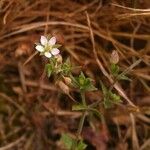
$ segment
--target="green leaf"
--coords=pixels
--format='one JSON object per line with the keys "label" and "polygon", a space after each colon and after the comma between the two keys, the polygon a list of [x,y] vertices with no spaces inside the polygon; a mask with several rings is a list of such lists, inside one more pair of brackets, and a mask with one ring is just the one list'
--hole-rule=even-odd
{"label": "green leaf", "polygon": [[46,64],[45,69],[48,77],[50,77],[53,71],[53,66],[50,64]]}
{"label": "green leaf", "polygon": [[87,146],[83,141],[84,140],[80,140],[76,148],[76,150],[85,150]]}
{"label": "green leaf", "polygon": [[84,74],[83,73],[82,71],[81,74],[77,77],[71,77],[72,79],[72,85],[76,88],[78,88],[82,91],[93,91],[98,89],[95,87],[94,86],[92,83],[92,80],[90,78],[86,78]]}
{"label": "green leaf", "polygon": [[90,84],[84,88],[86,89],[84,90],[89,91],[96,91],[98,89],[93,85]]}
{"label": "green leaf", "polygon": [[117,103],[121,102],[120,96],[114,93],[113,94],[110,90],[109,95],[109,96],[113,103]]}
{"label": "green leaf", "polygon": [[105,108],[108,109],[106,108],[111,108],[113,104],[112,103],[109,98],[109,91],[108,90],[102,82],[100,81],[101,86],[103,95],[104,96],[104,100],[103,103]]}
{"label": "green leaf", "polygon": [[89,108],[89,110],[91,110],[97,117],[101,119],[101,114],[97,109],[93,108]]}
{"label": "green leaf", "polygon": [[116,64],[111,64],[110,68],[111,70],[111,72],[113,76],[117,76],[118,75],[120,70],[118,65]]}
{"label": "green leaf", "polygon": [[78,82],[78,77],[75,77],[71,75],[70,76],[72,82],[72,86],[76,88],[78,88],[80,86]]}
{"label": "green leaf", "polygon": [[62,134],[61,139],[60,139],[64,144],[67,150],[71,150],[72,146],[76,147],[75,148],[75,150],[86,150],[84,149],[88,146],[82,141],[84,140],[80,140],[78,143],[76,139],[74,139],[67,134]]}
{"label": "green leaf", "polygon": [[102,93],[105,95],[103,96],[107,95],[108,91],[104,84],[103,84],[101,80],[100,82],[102,90]]}
{"label": "green leaf", "polygon": [[87,107],[81,104],[77,104],[79,105],[73,105],[72,108],[73,111],[77,111],[86,110],[87,108]]}
{"label": "green leaf", "polygon": [[94,91],[98,89],[92,84],[92,80],[90,78],[86,78],[84,82],[83,89],[85,89],[87,91]]}
{"label": "green leaf", "polygon": [[69,150],[71,149],[73,142],[74,144],[74,139],[73,139],[67,134],[62,134],[62,135],[60,140],[64,143],[65,147]]}
{"label": "green leaf", "polygon": [[82,71],[81,74],[79,76],[78,80],[80,85],[84,85],[85,83],[86,78],[85,77]]}
{"label": "green leaf", "polygon": [[111,91],[110,91],[106,88],[102,82],[99,83],[101,83],[102,91],[104,96],[104,100],[103,103],[105,108],[111,108],[114,104],[118,104],[118,103],[122,102],[119,95],[116,94]]}
{"label": "green leaf", "polygon": [[53,67],[54,69],[54,67],[57,63],[57,58],[53,57],[50,58],[50,63]]}
{"label": "green leaf", "polygon": [[114,105],[113,104],[110,100],[111,99],[105,98],[104,97],[104,102],[103,103],[105,108],[108,109],[106,108],[110,108]]}
{"label": "green leaf", "polygon": [[113,107],[114,104],[118,104],[118,103],[122,102],[119,95],[116,94],[111,92],[112,91],[108,91],[107,95],[104,97],[104,106],[105,108],[109,108]]}
{"label": "green leaf", "polygon": [[88,146],[82,141],[84,140],[81,140],[78,142],[67,134],[62,134],[61,139],[60,139],[64,144],[67,150],[71,150],[71,149],[74,143],[75,149],[76,150],[86,150],[84,149]]}
{"label": "green leaf", "polygon": [[72,67],[70,62],[67,58],[66,62],[61,65],[61,70],[63,74],[68,76],[71,72],[72,71]]}
{"label": "green leaf", "polygon": [[124,75],[119,75],[118,78],[119,80],[123,80],[132,81],[131,79]]}

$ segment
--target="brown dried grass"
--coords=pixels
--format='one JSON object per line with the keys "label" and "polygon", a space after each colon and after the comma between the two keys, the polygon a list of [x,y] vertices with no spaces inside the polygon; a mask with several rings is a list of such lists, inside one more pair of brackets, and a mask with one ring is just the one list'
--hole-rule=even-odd
{"label": "brown dried grass", "polygon": [[[143,149],[148,147],[149,133],[149,129],[148,125],[150,121],[147,116],[149,115],[150,93],[150,38],[150,4],[149,0],[137,1],[137,9],[133,8],[133,4],[128,1],[111,0],[113,2],[104,2],[96,0],[92,1],[54,0],[55,1],[43,0],[0,0],[0,63],[0,111],[2,112],[0,116],[0,150],[10,149],[37,150],[51,149],[53,148],[58,149],[62,146],[59,141],[60,133],[67,132],[76,133],[73,131],[77,126],[78,120],[80,113],[70,111],[71,102],[68,97],[64,97],[52,82],[49,82],[43,73],[45,59],[38,56],[32,57],[35,51],[34,47],[34,43],[38,41],[40,35],[49,34],[56,36],[59,42],[63,45],[61,49],[64,57],[70,57],[72,62],[77,65],[81,65],[84,72],[98,83],[101,79],[109,85],[113,82],[109,74],[109,57],[113,49],[116,49],[120,56],[119,64],[123,70],[132,65],[136,60],[141,59],[142,61],[139,65],[131,70],[128,75],[132,80],[132,82],[120,82],[115,88],[118,93],[124,98],[124,104],[111,110],[104,110],[104,117],[106,121],[106,125],[109,131],[109,139],[106,143],[105,138],[108,134],[108,132],[105,136],[100,133],[102,147],[118,149]],[[88,100],[91,102],[102,98],[101,93],[97,93],[87,95]],[[93,122],[96,126],[101,126],[102,122],[98,121]],[[27,61],[30,57],[31,59],[24,67],[23,63]],[[114,132],[111,131],[112,125],[114,125]],[[136,112],[137,106],[140,112]]]}

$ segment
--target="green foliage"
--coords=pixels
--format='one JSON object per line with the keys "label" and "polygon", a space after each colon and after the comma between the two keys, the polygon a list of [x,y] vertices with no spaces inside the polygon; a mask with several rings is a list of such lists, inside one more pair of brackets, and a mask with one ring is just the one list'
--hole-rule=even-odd
{"label": "green foliage", "polygon": [[109,91],[104,99],[104,104],[105,108],[108,108],[113,106],[113,104],[120,104],[118,103],[122,102],[119,95],[116,94],[111,92],[112,91]]}
{"label": "green foliage", "polygon": [[80,89],[82,91],[93,91],[97,90],[97,87],[96,89],[92,83],[92,80],[90,78],[86,78],[84,74],[83,73],[82,71],[80,75],[78,76],[80,77],[72,77],[72,83],[74,87]]}
{"label": "green foliage", "polygon": [[74,139],[72,138],[67,134],[62,134],[61,139],[60,139],[64,144],[67,149],[70,150],[74,142]]}
{"label": "green foliage", "polygon": [[55,68],[57,62],[56,58],[52,57],[50,60],[50,62],[45,65],[45,69],[48,77],[49,77],[53,74],[51,73],[54,73],[56,69]]}
{"label": "green foliage", "polygon": [[61,66],[61,71],[63,75],[67,76],[71,73],[72,69],[71,62],[70,64],[70,59],[67,59]]}
{"label": "green foliage", "polygon": [[104,103],[103,101],[104,105],[105,108],[109,108],[113,107],[114,104],[120,104],[118,103],[122,102],[119,95],[118,95],[114,93],[110,90],[106,88],[102,82],[101,83],[102,90],[104,97]]}
{"label": "green foliage", "polygon": [[62,134],[61,139],[61,140],[64,144],[67,150],[71,150],[74,146],[75,147],[74,150],[86,150],[84,149],[88,146],[82,141],[84,140],[76,141],[76,139],[74,139],[67,134]]}
{"label": "green foliage", "polygon": [[73,105],[72,108],[73,111],[86,111],[84,110],[89,111],[95,115],[99,118],[101,119],[101,114],[97,109],[90,107],[90,104],[89,106],[85,106],[82,104],[76,104],[78,105]]}
{"label": "green foliage", "polygon": [[48,77],[50,77],[52,73],[54,70],[54,69],[53,65],[48,63],[48,64],[45,65],[45,69]]}
{"label": "green foliage", "polygon": [[85,150],[87,146],[83,141],[84,140],[80,140],[77,144],[76,148],[74,149],[77,150]]}
{"label": "green foliage", "polygon": [[97,109],[93,108],[89,108],[90,111],[100,119],[101,119],[101,114]]}
{"label": "green foliage", "polygon": [[118,65],[116,64],[111,64],[110,68],[111,70],[112,75],[117,79],[115,80],[126,80],[131,81],[131,79],[130,79],[126,76],[124,72],[123,71],[120,75],[119,72],[120,74],[120,69]]}
{"label": "green foliage", "polygon": [[73,111],[80,111],[88,109],[86,108],[88,107],[81,104],[77,104],[79,105],[73,105],[72,108]]}
{"label": "green foliage", "polygon": [[[72,70],[74,69],[71,64],[70,59],[67,59],[67,60],[63,62],[61,55],[58,55],[61,57],[56,57],[52,56],[49,60],[49,64],[46,64],[45,69],[48,77],[50,77],[52,74],[56,75],[55,79],[57,80],[58,79],[62,82],[63,86],[63,87],[67,86],[67,92],[66,92],[69,96],[69,88],[70,82],[72,86],[78,89],[81,95],[81,103],[76,103],[76,105],[73,105],[72,108],[73,111],[80,111],[82,112],[82,116],[81,116],[76,138],[73,138],[67,134],[62,134],[61,139],[61,140],[64,144],[67,150],[83,150],[88,146],[82,141],[84,140],[79,140],[84,124],[85,119],[87,115],[88,113],[88,115],[93,117],[95,115],[99,118],[103,120],[104,120],[102,115],[100,111],[96,107],[99,106],[100,99],[95,103],[88,105],[85,98],[85,92],[90,91],[94,91],[98,89],[93,85],[92,80],[92,79],[85,76],[83,72],[81,72],[79,76],[74,77],[72,74]],[[114,50],[112,53],[110,61],[111,65],[110,66],[111,75],[114,80],[113,86],[117,81],[122,80],[130,80],[126,75],[129,71],[139,63],[141,62],[141,58],[124,71],[122,72],[121,73],[120,68],[117,63],[119,62],[119,57],[118,52]],[[103,104],[105,108],[109,108],[113,107],[115,104],[118,104],[122,102],[119,95],[118,95],[112,91],[112,86],[108,89],[101,81],[101,85],[104,99]],[[54,46],[48,45],[50,49],[53,48],[58,48],[62,45],[56,44]],[[45,51],[39,54],[44,55]],[[62,91],[66,91],[65,89],[61,88]],[[47,44],[45,47],[47,48]],[[63,81],[60,80],[62,79]]]}
{"label": "green foliage", "polygon": [[118,65],[116,64],[111,64],[110,68],[111,70],[111,72],[114,77],[118,76],[120,70]]}
{"label": "green foliage", "polygon": [[53,74],[52,73],[57,75],[60,74],[64,76],[69,76],[70,72],[71,74],[72,68],[72,67],[69,59],[65,60],[67,61],[61,64],[58,64],[56,58],[51,58],[49,63],[45,65],[45,69],[48,77],[49,77]]}

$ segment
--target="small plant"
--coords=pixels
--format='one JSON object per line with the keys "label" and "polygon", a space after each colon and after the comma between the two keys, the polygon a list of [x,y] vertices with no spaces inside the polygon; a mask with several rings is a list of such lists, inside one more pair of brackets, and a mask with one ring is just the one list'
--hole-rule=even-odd
{"label": "small plant", "polygon": [[119,56],[117,52],[117,51],[114,50],[111,55],[110,62],[111,63],[110,67],[111,73],[113,76],[115,81],[122,80],[127,80],[131,81],[126,75],[127,72],[122,72],[121,74],[120,67],[118,65],[119,60]]}
{"label": "small plant", "polygon": [[[86,116],[87,116],[92,113],[101,119],[102,115],[98,108],[99,104],[103,104],[104,108],[107,109],[112,107],[117,104],[121,103],[121,97],[113,91],[113,85],[109,88],[107,88],[101,80],[101,85],[103,96],[103,103],[100,103],[101,101],[94,102],[93,104],[88,104],[86,100],[85,93],[88,92],[98,91],[99,89],[96,88],[93,83],[93,80],[85,75],[81,70],[81,73],[77,76],[73,75],[72,73],[72,69],[74,69],[71,64],[70,60],[68,59],[64,61],[63,60],[62,56],[60,55],[60,51],[58,48],[61,46],[58,44],[56,44],[56,38],[54,37],[48,38],[50,37],[41,36],[40,43],[35,45],[36,50],[41,53],[39,54],[44,56],[50,61],[45,65],[45,69],[48,77],[51,77],[53,74],[60,88],[65,93],[74,100],[75,104],[73,104],[72,109],[72,111],[81,111],[82,113],[79,124],[77,132],[76,137],[73,138],[67,134],[62,134],[61,140],[64,144],[67,150],[84,150],[87,146],[84,142],[81,136],[81,134]],[[119,61],[119,57],[117,52],[113,51],[110,61],[110,68],[111,74],[114,79],[114,84],[119,80],[129,80],[127,76],[125,76],[126,72],[121,72],[119,67],[117,64]],[[77,101],[72,98],[69,94],[69,88],[73,88],[71,87],[78,89],[79,92],[81,96],[81,101]]]}

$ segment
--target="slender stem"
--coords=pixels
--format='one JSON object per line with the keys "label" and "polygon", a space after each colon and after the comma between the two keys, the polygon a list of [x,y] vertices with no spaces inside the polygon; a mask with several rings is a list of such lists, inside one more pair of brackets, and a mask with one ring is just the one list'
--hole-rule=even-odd
{"label": "slender stem", "polygon": [[81,93],[81,97],[83,106],[87,106],[85,99],[85,94],[82,90]]}
{"label": "slender stem", "polygon": [[[82,118],[81,116],[80,120],[77,132],[77,138],[76,142],[72,145],[72,150],[75,150],[76,144],[77,146],[77,142],[81,134],[83,127],[86,115],[86,111],[87,113],[86,109],[82,114]],[[85,99],[85,94],[82,90],[80,93],[81,93],[82,104],[85,106],[87,106]]]}
{"label": "slender stem", "polygon": [[85,119],[86,115],[86,111],[84,111],[81,118],[80,119],[79,126],[77,132],[77,139],[72,145],[71,150],[75,150],[78,143],[79,136],[80,136],[82,131]]}
{"label": "slender stem", "polygon": [[80,120],[78,129],[77,134],[77,139],[78,139],[82,131],[85,119],[86,115],[86,111],[84,111]]}
{"label": "slender stem", "polygon": [[[82,131],[83,127],[86,114],[86,109],[83,113],[79,123],[79,125],[77,133],[77,137],[78,139]],[[83,106],[87,106],[85,99],[85,94],[82,90],[81,93],[81,97]]]}

